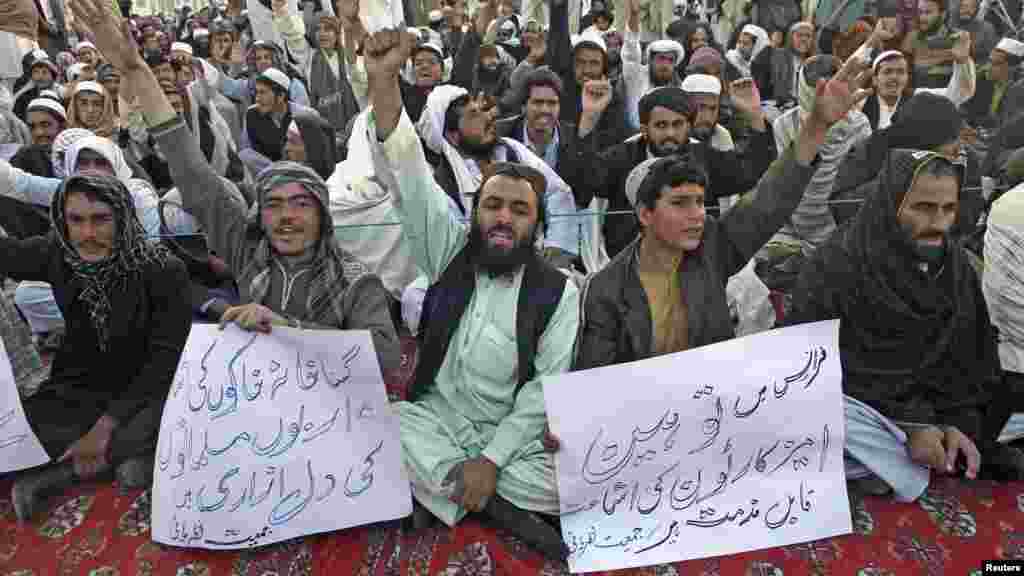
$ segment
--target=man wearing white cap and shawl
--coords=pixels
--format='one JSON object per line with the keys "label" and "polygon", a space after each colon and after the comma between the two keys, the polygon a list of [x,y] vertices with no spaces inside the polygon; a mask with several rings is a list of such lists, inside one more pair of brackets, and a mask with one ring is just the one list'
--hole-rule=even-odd
{"label": "man wearing white cap and shawl", "polygon": [[727,51],[725,57],[728,62],[736,71],[741,78],[752,77],[751,65],[758,54],[771,43],[768,34],[763,28],[752,24],[747,24],[742,29],[737,38],[735,47]]}
{"label": "man wearing white cap and shawl", "polygon": [[[797,87],[797,74],[804,61],[814,54],[814,24],[804,21],[799,21],[794,23],[789,27],[784,46],[762,53],[761,58],[768,58],[768,68],[766,77],[758,79],[758,85],[763,99],[773,100],[779,103],[796,100],[798,92]],[[752,64],[752,69],[757,67]]]}
{"label": "man wearing white cap and shawl", "polygon": [[646,50],[646,65],[641,63],[640,52],[640,35],[639,8],[635,2],[627,2],[625,35],[621,53],[622,59],[622,74],[621,81],[624,85],[628,126],[635,130],[640,128],[638,105],[640,98],[653,89],[665,86],[679,86],[682,80],[675,69],[685,56],[685,50],[679,42],[669,39],[659,39],[648,44]]}
{"label": "man wearing white cap and shawl", "polygon": [[905,53],[897,50],[882,51],[882,46],[893,38],[894,32],[888,28],[885,22],[879,21],[869,39],[850,56],[872,60],[874,92],[866,101],[863,110],[873,130],[880,130],[889,126],[894,115],[906,98],[917,92],[929,92],[948,99],[959,108],[974,96],[977,85],[977,75],[974,63],[970,56],[970,38],[965,35],[958,37],[951,50],[953,57],[952,74],[946,87],[938,88],[912,88],[910,63]]}
{"label": "man wearing white cap and shawl", "polygon": [[86,128],[98,136],[110,138],[114,135],[116,120],[111,99],[102,85],[94,81],[79,81],[72,87],[67,107],[68,111],[68,126],[74,128]]}
{"label": "man wearing white cap and shawl", "polygon": [[995,127],[1000,126],[1021,111],[1024,101],[1024,83],[1020,76],[1020,65],[1024,57],[1024,43],[1012,38],[1003,38],[990,53],[988,64],[982,68],[979,74],[977,92],[966,106],[968,121],[975,126]]}

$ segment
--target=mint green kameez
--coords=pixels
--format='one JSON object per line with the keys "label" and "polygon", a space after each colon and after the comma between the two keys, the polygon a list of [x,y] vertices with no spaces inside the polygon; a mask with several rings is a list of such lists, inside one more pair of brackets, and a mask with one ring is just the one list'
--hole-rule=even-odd
{"label": "mint green kameez", "polygon": [[[442,484],[451,467],[464,460],[483,455],[498,466],[497,494],[522,509],[556,515],[559,510],[553,458],[541,445],[545,416],[541,378],[569,371],[579,319],[579,291],[572,281],[567,282],[558,306],[539,343],[535,363],[536,378],[526,383],[516,396],[517,373],[515,317],[522,271],[510,278],[494,278],[478,273],[474,294],[453,336],[448,351],[437,376],[435,386],[415,403],[397,402],[404,462],[417,500],[450,527],[459,521],[467,512],[449,500]],[[435,182],[413,125],[404,111],[395,130],[382,144],[377,138],[372,110],[367,137],[371,143],[375,172],[392,194],[412,256],[432,283],[436,282],[451,260],[466,244],[468,227],[449,207],[447,195]]]}

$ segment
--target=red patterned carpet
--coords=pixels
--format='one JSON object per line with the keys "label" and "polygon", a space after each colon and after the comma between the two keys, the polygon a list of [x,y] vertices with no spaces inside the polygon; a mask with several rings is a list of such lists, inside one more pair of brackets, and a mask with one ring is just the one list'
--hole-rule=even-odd
{"label": "red patterned carpet", "polygon": [[[414,536],[404,533],[396,523],[361,528],[274,545],[252,551],[214,552],[175,549],[151,543],[149,492],[134,492],[121,497],[111,485],[82,487],[53,502],[51,510],[34,525],[19,526],[14,520],[9,499],[10,482],[0,482],[0,575],[80,575],[99,576],[160,575],[206,575],[283,576],[308,575],[549,575],[569,574],[565,567],[546,563],[516,540],[472,521],[453,529],[435,528]],[[901,575],[978,575],[983,561],[998,558],[1024,558],[1024,485],[995,485],[984,481],[968,485],[946,480],[938,482],[917,504],[899,504],[872,497],[856,503],[854,511],[855,534],[828,540],[725,557],[629,571],[621,574],[661,575],[855,575],[862,576]]]}
{"label": "red patterned carpet", "polygon": [[[218,552],[174,549],[150,541],[150,500],[148,491],[120,495],[114,485],[85,485],[51,502],[49,510],[32,525],[17,525],[10,502],[10,479],[0,479],[0,576],[116,576],[147,575],[200,576],[293,576],[304,575],[415,576],[568,575],[567,567],[546,562],[513,538],[470,520],[453,530],[439,527],[416,534],[404,533],[397,522],[349,530],[244,551]],[[998,485],[988,482],[961,483],[942,478],[915,504],[900,504],[878,497],[855,501],[853,509],[854,534],[838,538],[720,558],[693,561],[616,573],[649,576],[714,576],[848,575],[865,576],[980,576],[983,561],[1001,558],[1024,559],[1024,483]],[[415,362],[415,345],[406,340],[404,373],[390,379],[389,396],[401,397],[402,387],[393,383],[406,381]]]}

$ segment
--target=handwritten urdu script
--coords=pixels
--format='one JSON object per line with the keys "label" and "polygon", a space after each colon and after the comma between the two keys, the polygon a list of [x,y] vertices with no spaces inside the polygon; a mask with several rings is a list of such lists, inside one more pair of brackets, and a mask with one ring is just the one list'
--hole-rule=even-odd
{"label": "handwritten urdu script", "polygon": [[1,338],[0,341],[0,474],[35,467],[49,462],[50,458],[30,426],[24,412],[10,362]]}
{"label": "handwritten urdu script", "polygon": [[663,357],[545,378],[544,389],[551,430],[562,442],[556,458],[563,529],[572,572],[618,569],[728,554],[819,539],[852,531],[843,466],[844,426],[837,320],[776,330]]}
{"label": "handwritten urdu script", "polygon": [[368,331],[304,331],[276,328],[268,335],[244,332],[230,325],[222,332],[216,326],[194,325],[178,368],[162,417],[154,477],[153,540],[174,546],[221,549],[254,547],[309,534],[402,517],[411,513],[411,494],[401,463],[397,416],[390,410],[371,337]]}

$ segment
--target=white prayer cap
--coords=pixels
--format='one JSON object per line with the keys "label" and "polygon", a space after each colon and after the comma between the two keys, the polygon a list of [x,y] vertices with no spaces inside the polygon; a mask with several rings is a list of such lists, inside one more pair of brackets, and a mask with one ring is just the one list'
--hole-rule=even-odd
{"label": "white prayer cap", "polygon": [[717,77],[705,74],[689,74],[683,81],[681,86],[682,90],[690,94],[708,94],[721,95],[721,82]]}
{"label": "white prayer cap", "polygon": [[190,45],[182,42],[173,42],[170,51],[173,52],[182,52],[191,55],[193,54],[193,50]]}
{"label": "white prayer cap", "polygon": [[872,64],[872,68],[873,72],[876,72],[880,64],[888,60],[896,58],[901,58],[906,59],[906,55],[897,50],[887,50],[878,55],[874,60]]}
{"label": "white prayer cap", "polygon": [[764,30],[756,25],[751,24],[747,24],[742,27],[741,32],[749,35],[755,37],[756,40]]}
{"label": "white prayer cap", "polygon": [[41,91],[40,90],[38,97],[41,98],[49,98],[62,103],[63,99],[57,91],[50,89],[46,89]]}
{"label": "white prayer cap", "polygon": [[638,191],[654,163],[662,158],[651,158],[641,163],[632,169],[628,175],[625,184],[625,192],[630,205],[635,208],[636,207]]}
{"label": "white prayer cap", "polygon": [[75,52],[80,53],[83,48],[90,48],[94,50],[98,51],[96,47],[92,42],[88,41],[81,41],[76,45]]}
{"label": "white prayer cap", "polygon": [[801,28],[805,27],[809,28],[813,31],[814,27],[813,24],[807,21],[798,21],[794,23],[789,27],[789,32],[791,33]]}
{"label": "white prayer cap", "polygon": [[274,84],[286,92],[290,90],[291,81],[287,75],[275,68],[268,68],[257,77],[256,80],[262,80]]}
{"label": "white prayer cap", "polygon": [[46,111],[56,116],[65,121],[68,119],[64,108],[60,103],[48,98],[36,98],[29,103],[26,109],[28,112],[40,110]]}
{"label": "white prayer cap", "polygon": [[1021,42],[1012,38],[1007,37],[1000,40],[994,48],[1013,56],[1020,58],[1024,58],[1024,43]]}
{"label": "white prayer cap", "polygon": [[443,61],[444,57],[443,48],[435,42],[427,41],[429,42],[423,42],[417,45],[416,49],[412,52],[414,57],[418,51],[427,50],[434,52],[437,55],[439,59]]}
{"label": "white prayer cap", "polygon": [[583,34],[577,35],[573,35],[571,38],[571,46],[574,51],[580,44],[587,44],[597,48],[606,54],[607,54],[607,45],[601,34],[592,29],[587,29]]}
{"label": "white prayer cap", "polygon": [[677,41],[669,39],[660,39],[652,42],[648,45],[647,52],[649,56],[660,53],[673,53],[675,57],[675,62],[680,62],[684,57],[685,51],[682,45]]}
{"label": "white prayer cap", "polygon": [[208,28],[196,28],[193,32],[193,37],[195,38],[208,37],[210,33]]}
{"label": "white prayer cap", "polygon": [[40,55],[34,53],[35,59],[29,68],[34,68],[41,65],[48,67],[56,78],[59,74],[59,70],[55,63],[51,60],[45,52],[41,52],[43,53]]}
{"label": "white prayer cap", "polygon": [[48,53],[43,50],[39,49],[32,50],[32,55],[33,59],[37,61],[44,59],[49,59]]}
{"label": "white prayer cap", "polygon": [[76,83],[72,96],[76,95],[81,92],[91,92],[102,96],[106,96],[106,92],[100,84],[94,81],[84,81]]}
{"label": "white prayer cap", "polygon": [[444,19],[444,15],[442,11],[436,9],[430,11],[428,17],[430,23],[436,23],[441,21]]}

